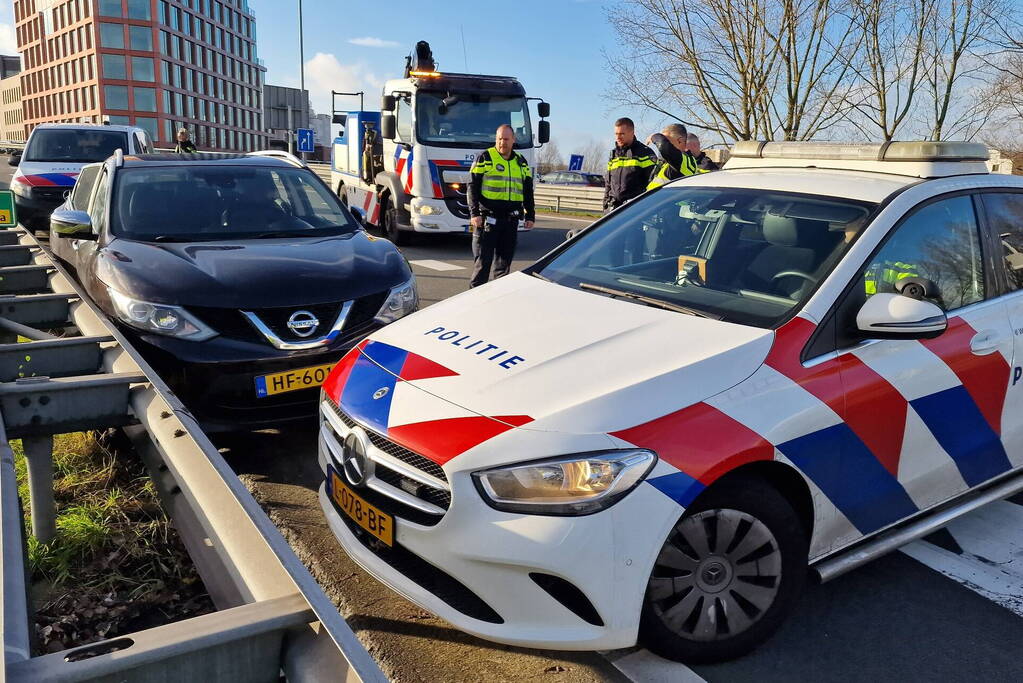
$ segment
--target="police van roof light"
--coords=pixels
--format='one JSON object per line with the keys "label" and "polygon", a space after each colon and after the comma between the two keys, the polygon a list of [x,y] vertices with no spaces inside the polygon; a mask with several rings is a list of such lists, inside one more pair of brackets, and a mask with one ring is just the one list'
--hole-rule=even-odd
{"label": "police van roof light", "polygon": [[763,159],[816,159],[870,161],[917,162],[937,161],[952,162],[987,161],[989,157],[988,147],[980,143],[958,142],[932,142],[928,141],[869,143],[790,142],[738,141],[731,150],[731,157]]}
{"label": "police van roof light", "polygon": [[410,71],[409,74],[412,77],[440,77],[442,74],[438,72],[434,71]]}

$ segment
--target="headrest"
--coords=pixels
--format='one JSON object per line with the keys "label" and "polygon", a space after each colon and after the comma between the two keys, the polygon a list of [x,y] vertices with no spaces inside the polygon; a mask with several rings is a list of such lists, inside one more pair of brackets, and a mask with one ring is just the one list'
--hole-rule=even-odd
{"label": "headrest", "polygon": [[765,213],[763,218],[762,227],[765,240],[774,245],[791,247],[799,244],[799,232],[797,220],[794,218]]}

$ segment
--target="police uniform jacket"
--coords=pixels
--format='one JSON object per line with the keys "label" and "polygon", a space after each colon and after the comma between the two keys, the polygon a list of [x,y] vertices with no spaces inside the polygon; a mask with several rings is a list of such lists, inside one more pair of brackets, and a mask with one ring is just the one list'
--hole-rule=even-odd
{"label": "police uniform jacket", "polygon": [[604,201],[604,207],[617,207],[638,196],[644,192],[656,162],[656,157],[653,151],[637,139],[627,147],[616,147],[611,150],[608,162]]}
{"label": "police uniform jacket", "polygon": [[[516,212],[521,212],[523,220],[535,221],[535,209],[532,173],[524,157],[517,152],[513,152],[512,159],[506,160],[492,147],[479,154],[472,165],[467,193],[467,202],[471,217],[487,214],[501,217]],[[503,181],[515,182],[514,189],[509,188],[507,192],[497,192],[489,191],[485,184],[488,179],[497,181],[498,186]],[[495,198],[501,194],[505,198]]]}

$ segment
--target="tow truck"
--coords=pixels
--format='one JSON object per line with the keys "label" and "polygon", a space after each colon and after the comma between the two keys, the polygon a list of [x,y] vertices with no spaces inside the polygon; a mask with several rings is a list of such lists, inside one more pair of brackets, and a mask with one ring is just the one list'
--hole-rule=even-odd
{"label": "tow truck", "polygon": [[[549,104],[540,98],[528,97],[521,83],[515,77],[439,72],[428,42],[420,41],[406,60],[404,76],[384,83],[380,112],[366,111],[362,102],[365,93],[332,93],[333,123],[343,126],[332,146],[332,189],[366,224],[379,227],[392,243],[407,244],[414,233],[436,234],[469,231],[469,214],[466,195],[471,164],[479,152],[493,145],[496,128],[504,123],[512,126],[516,136],[515,148],[532,165],[534,141],[528,102],[536,100],[539,119],[535,136],[537,147],[549,141]],[[337,108],[337,97],[359,95],[361,108],[354,112]]]}

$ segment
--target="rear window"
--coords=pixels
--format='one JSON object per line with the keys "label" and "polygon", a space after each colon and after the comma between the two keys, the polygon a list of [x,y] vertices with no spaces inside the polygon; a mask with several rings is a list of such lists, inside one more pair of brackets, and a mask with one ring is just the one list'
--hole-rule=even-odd
{"label": "rear window", "polygon": [[103,161],[112,155],[117,148],[128,152],[127,134],[119,131],[95,129],[36,129],[32,134],[23,157],[23,161],[36,162],[65,162],[86,163]]}
{"label": "rear window", "polygon": [[201,241],[246,238],[309,237],[341,234],[358,230],[358,225],[333,194],[307,169],[277,167],[188,165],[126,168],[118,173],[115,189],[112,230],[119,236],[142,241]]}

